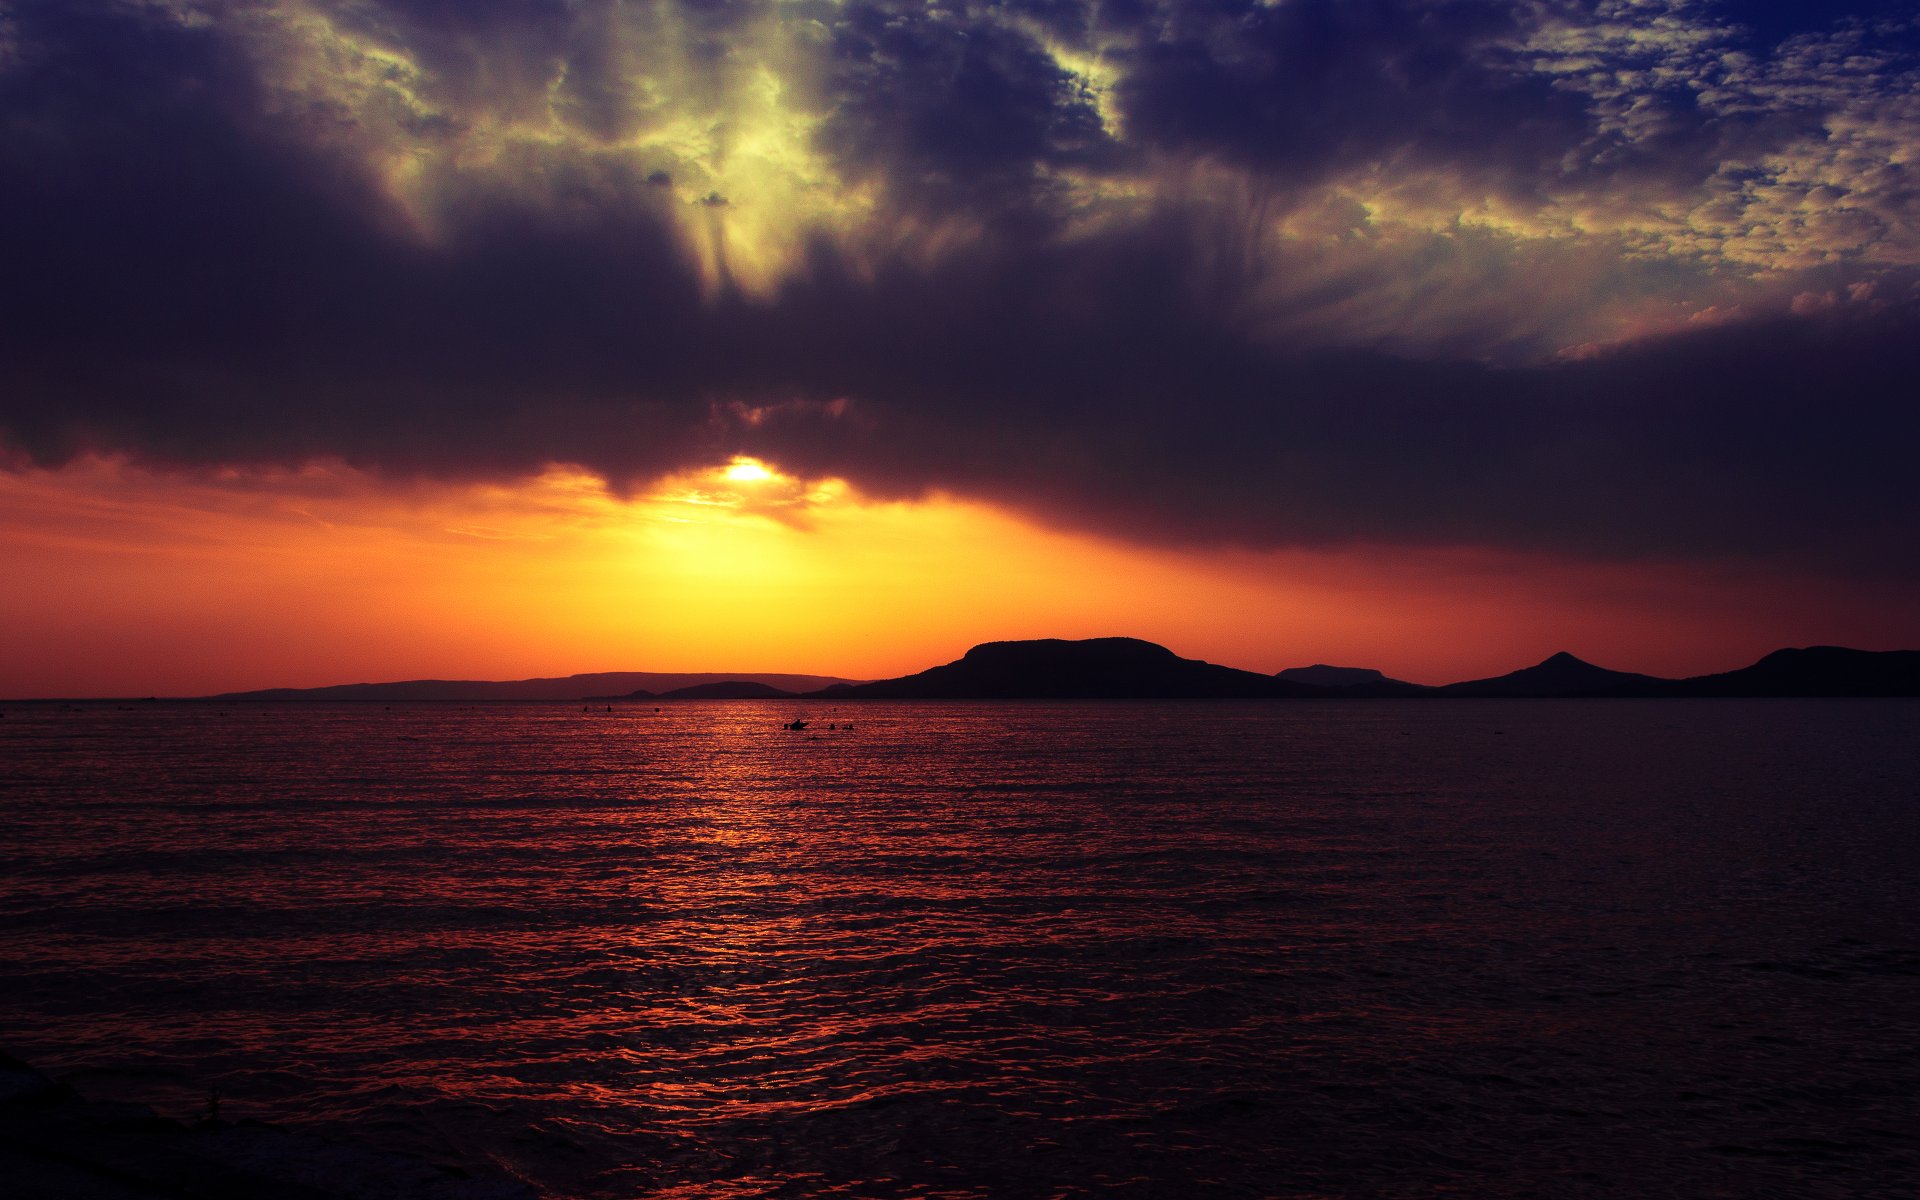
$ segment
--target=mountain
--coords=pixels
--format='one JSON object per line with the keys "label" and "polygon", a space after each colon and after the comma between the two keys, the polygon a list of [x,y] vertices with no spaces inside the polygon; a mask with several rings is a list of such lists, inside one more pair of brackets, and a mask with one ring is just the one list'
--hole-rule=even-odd
{"label": "mountain", "polygon": [[1497,677],[1449,684],[1437,690],[1440,695],[1452,697],[1514,697],[1531,698],[1665,694],[1673,682],[1635,673],[1613,671],[1593,665],[1565,652],[1559,652],[1538,664]]}
{"label": "mountain", "polygon": [[[657,698],[665,700],[737,699],[781,699],[794,697],[796,693],[751,680],[730,680],[679,688],[659,694]],[[649,693],[639,692],[628,698],[649,699]]]}
{"label": "mountain", "polygon": [[1920,651],[1868,651],[1828,646],[1776,650],[1748,667],[1729,672],[1686,679],[1672,684],[1672,694],[1689,696],[1806,697],[1920,697]]}
{"label": "mountain", "polygon": [[1163,646],[1131,638],[1100,638],[1076,641],[1052,639],[987,643],[973,647],[960,660],[900,678],[829,689],[821,698],[870,699],[1016,699],[1316,697],[1329,695],[1328,690],[1214,664],[1181,658]]}
{"label": "mountain", "polygon": [[1289,668],[1277,673],[1275,678],[1283,681],[1331,689],[1331,695],[1342,699],[1365,698],[1411,698],[1429,696],[1436,692],[1433,688],[1388,677],[1375,669],[1332,666],[1317,664],[1309,667]]}
{"label": "mountain", "polygon": [[1368,668],[1345,667],[1316,664],[1311,666],[1288,668],[1276,673],[1275,678],[1322,687],[1343,687],[1390,682],[1380,671]]}
{"label": "mountain", "polygon": [[223,701],[389,701],[568,701],[586,699],[645,699],[662,692],[709,684],[756,683],[788,693],[810,692],[850,681],[835,677],[771,673],[704,673],[606,672],[513,681],[416,680],[382,683],[360,683],[311,688],[282,688],[223,694],[206,698]]}
{"label": "mountain", "polygon": [[985,643],[954,662],[895,679],[866,683],[825,676],[767,673],[607,672],[513,681],[416,680],[228,693],[206,698],[221,701],[546,701],[676,699],[782,699],[800,694],[825,699],[1210,698],[1581,697],[1875,697],[1920,696],[1920,651],[1867,651],[1828,646],[1778,650],[1739,670],[1678,680],[1604,669],[1562,652],[1534,666],[1496,677],[1429,688],[1388,678],[1377,670],[1316,664],[1267,675],[1179,657],[1165,647],[1129,637],[1075,641],[1054,639]]}

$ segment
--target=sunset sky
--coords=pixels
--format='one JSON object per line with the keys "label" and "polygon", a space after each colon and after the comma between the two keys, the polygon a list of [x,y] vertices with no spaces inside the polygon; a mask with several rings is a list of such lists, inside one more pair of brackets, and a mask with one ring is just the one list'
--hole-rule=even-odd
{"label": "sunset sky", "polygon": [[921,669],[991,638],[1127,634],[1251,670],[1336,661],[1426,683],[1500,673],[1566,648],[1610,667],[1678,675],[1733,668],[1785,644],[1920,647],[1920,27],[1905,3],[1763,4],[1705,0],[1174,0],[939,2],[488,0],[0,0],[0,696],[162,695],[420,677],[505,678],[605,670],[797,671],[870,678]]}

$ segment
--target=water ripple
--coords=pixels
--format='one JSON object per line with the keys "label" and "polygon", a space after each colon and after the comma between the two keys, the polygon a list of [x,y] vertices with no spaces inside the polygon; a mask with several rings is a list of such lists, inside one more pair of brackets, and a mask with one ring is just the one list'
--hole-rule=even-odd
{"label": "water ripple", "polygon": [[567,706],[13,708],[0,739],[0,1040],[107,1093],[189,1114],[215,1081],[235,1114],[309,1122],[375,1146],[509,1170],[556,1198],[673,1197],[1472,1196],[1901,1196],[1920,1173],[1919,954],[1920,706],[1909,702],[1488,704],[1099,704],[814,706],[815,738],[782,729],[793,704],[713,703],[583,714]]}

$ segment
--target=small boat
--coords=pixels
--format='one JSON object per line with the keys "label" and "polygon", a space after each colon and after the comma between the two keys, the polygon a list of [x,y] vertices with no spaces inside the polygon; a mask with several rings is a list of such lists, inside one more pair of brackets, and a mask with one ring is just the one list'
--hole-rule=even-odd
{"label": "small boat", "polygon": [[802,731],[806,729],[809,723],[805,720],[797,719],[784,725],[782,728],[793,731]]}

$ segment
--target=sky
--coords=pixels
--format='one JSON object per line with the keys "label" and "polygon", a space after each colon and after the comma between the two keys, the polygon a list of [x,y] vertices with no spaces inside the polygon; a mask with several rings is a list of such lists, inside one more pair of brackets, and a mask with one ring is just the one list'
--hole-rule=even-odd
{"label": "sky", "polygon": [[1662,0],[1009,0],[999,3],[687,0],[0,0],[0,656],[0,695],[148,695],[420,677],[506,678],[597,670],[783,670],[872,678],[924,668],[995,637],[1134,635],[1251,670],[1335,661],[1427,683],[1503,672],[1565,649],[1615,668],[1679,675],[1734,668],[1782,645],[1920,646],[1920,415],[1920,23],[1901,5]]}

